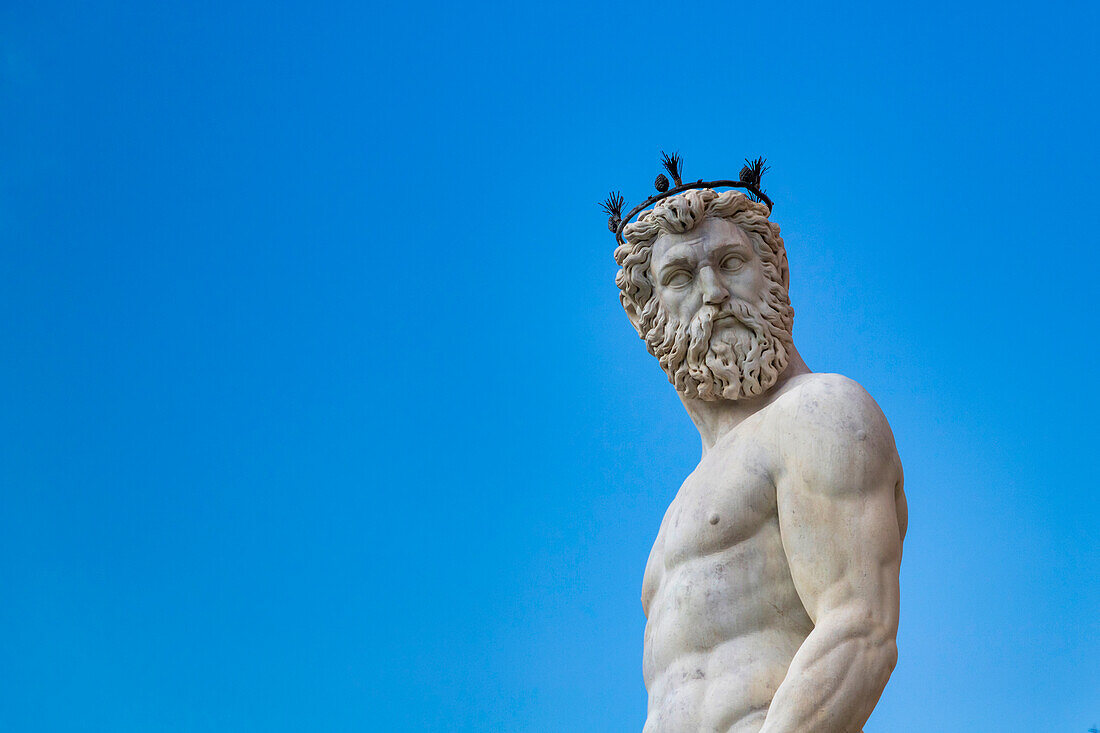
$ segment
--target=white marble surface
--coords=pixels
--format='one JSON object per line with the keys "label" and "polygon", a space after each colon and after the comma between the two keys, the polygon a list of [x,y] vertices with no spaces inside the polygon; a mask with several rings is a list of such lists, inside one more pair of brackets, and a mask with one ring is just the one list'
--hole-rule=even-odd
{"label": "white marble surface", "polygon": [[778,227],[767,219],[767,209],[737,193],[702,190],[667,199],[624,231],[627,242],[616,250],[623,304],[631,321],[676,388],[703,441],[702,460],[680,488],[662,520],[643,578],[642,603],[646,618],[642,672],[650,698],[645,733],[859,731],[876,704],[895,665],[899,604],[898,576],[907,518],[901,467],[889,425],[873,399],[855,382],[840,375],[811,373],[792,344],[786,256]]}

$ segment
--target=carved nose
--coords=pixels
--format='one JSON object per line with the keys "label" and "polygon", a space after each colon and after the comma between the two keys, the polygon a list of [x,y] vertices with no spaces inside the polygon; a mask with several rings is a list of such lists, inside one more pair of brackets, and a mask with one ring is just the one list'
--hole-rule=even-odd
{"label": "carved nose", "polygon": [[711,268],[704,268],[701,274],[701,282],[703,290],[703,300],[706,305],[718,305],[729,299],[729,293],[719,280]]}

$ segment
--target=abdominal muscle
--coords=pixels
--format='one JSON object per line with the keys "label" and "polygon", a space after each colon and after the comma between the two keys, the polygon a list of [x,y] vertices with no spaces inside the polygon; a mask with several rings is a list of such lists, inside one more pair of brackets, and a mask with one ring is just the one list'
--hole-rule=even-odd
{"label": "abdominal muscle", "polygon": [[700,557],[691,557],[664,571],[648,606],[643,669],[650,706],[644,733],[746,732],[758,730],[797,650],[813,627],[794,588],[779,535],[778,522],[765,522],[753,536],[723,550]]}

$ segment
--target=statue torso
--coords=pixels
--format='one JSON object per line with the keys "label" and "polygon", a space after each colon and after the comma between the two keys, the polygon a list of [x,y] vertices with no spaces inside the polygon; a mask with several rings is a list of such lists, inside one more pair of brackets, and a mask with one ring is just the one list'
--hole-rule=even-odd
{"label": "statue torso", "polygon": [[686,731],[757,731],[794,655],[813,627],[795,590],[781,540],[774,483],[778,458],[773,417],[784,409],[782,397],[742,422],[711,449],[684,483],[666,513],[646,567],[642,598],[647,618],[644,647],[643,672],[650,700],[645,733],[680,733]]}

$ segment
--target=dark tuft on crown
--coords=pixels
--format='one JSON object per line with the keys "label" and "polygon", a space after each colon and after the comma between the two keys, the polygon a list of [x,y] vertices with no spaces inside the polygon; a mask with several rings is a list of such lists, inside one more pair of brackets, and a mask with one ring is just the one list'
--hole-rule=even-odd
{"label": "dark tuft on crown", "polygon": [[755,201],[762,202],[762,197],[765,191],[761,186],[761,180],[763,173],[770,169],[765,165],[766,159],[759,157],[752,161],[745,159],[746,165],[741,169],[740,176],[741,181],[752,186],[756,191],[748,190],[750,197]]}
{"label": "dark tuft on crown", "polygon": [[625,204],[625,199],[619,191],[614,191],[609,194],[607,199],[599,205],[609,215],[608,224],[609,230],[616,234],[622,221],[622,211]]}
{"label": "dark tuft on crown", "polygon": [[682,159],[677,152],[670,155],[662,151],[661,153],[662,161],[662,165],[672,178],[676,186],[682,186],[681,174],[682,170]]}

